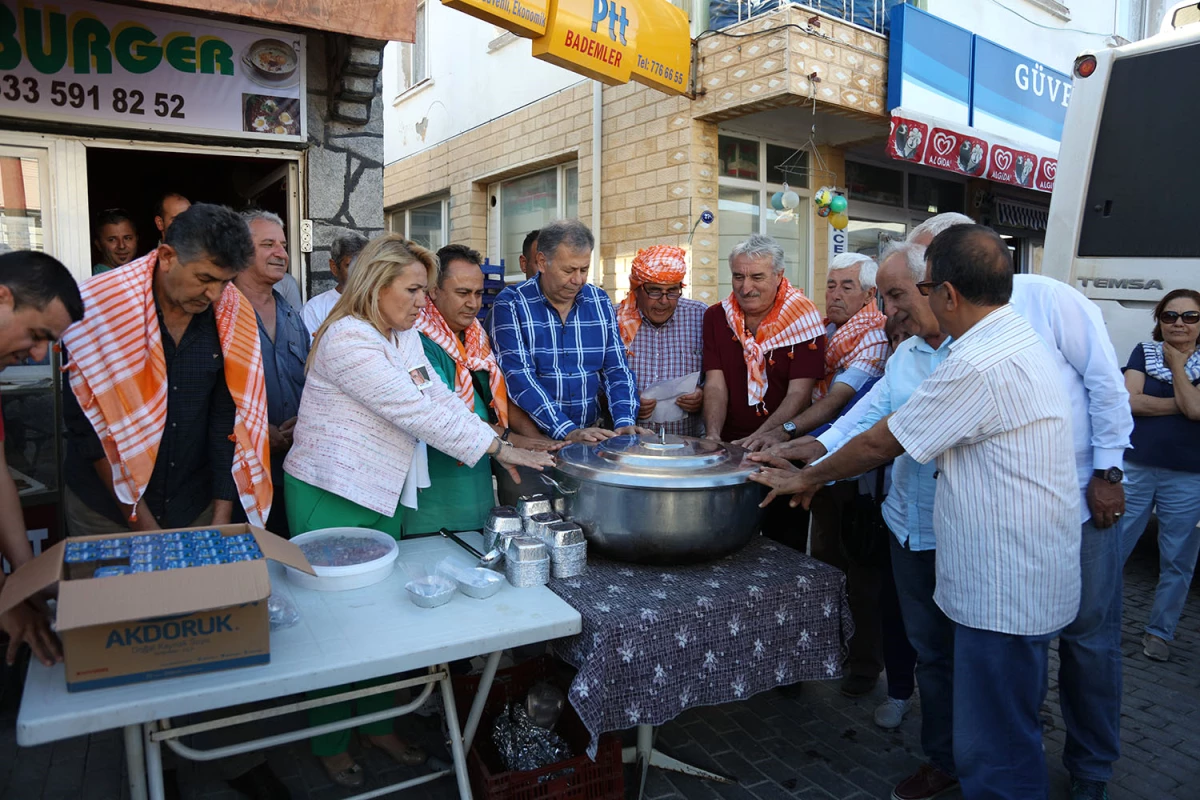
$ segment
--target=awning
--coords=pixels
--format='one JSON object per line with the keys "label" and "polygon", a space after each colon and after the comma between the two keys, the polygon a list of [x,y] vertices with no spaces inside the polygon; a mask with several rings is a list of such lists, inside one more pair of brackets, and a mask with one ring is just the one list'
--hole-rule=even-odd
{"label": "awning", "polygon": [[151,3],[198,11],[205,14],[222,13],[257,21],[261,24],[291,25],[312,30],[346,34],[376,40],[387,40],[413,43],[415,35],[416,0],[329,0],[319,3],[308,0],[147,0]]}
{"label": "awning", "polygon": [[995,201],[996,222],[1003,227],[1036,231],[1046,231],[1048,222],[1048,208],[1041,207],[1007,198],[998,198]]}
{"label": "awning", "polygon": [[900,106],[891,111],[891,127],[887,147],[888,155],[896,159],[970,176],[1046,192],[1052,191],[1057,169],[1057,155],[1016,143],[996,135],[980,131],[970,126],[953,124],[936,118],[913,113]]}

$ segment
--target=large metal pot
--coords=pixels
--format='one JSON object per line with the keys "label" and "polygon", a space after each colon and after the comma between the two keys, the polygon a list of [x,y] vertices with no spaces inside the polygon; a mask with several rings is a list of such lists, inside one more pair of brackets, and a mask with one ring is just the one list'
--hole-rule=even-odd
{"label": "large metal pot", "polygon": [[766,491],[758,484],[746,480],[757,467],[744,461],[745,451],[738,446],[690,437],[645,435],[615,437],[597,445],[578,443],[563,447],[551,472],[558,491],[566,498],[566,514],[582,526],[590,545],[614,558],[633,562],[675,564],[715,559],[735,551],[746,545],[759,529],[763,510],[758,507]]}

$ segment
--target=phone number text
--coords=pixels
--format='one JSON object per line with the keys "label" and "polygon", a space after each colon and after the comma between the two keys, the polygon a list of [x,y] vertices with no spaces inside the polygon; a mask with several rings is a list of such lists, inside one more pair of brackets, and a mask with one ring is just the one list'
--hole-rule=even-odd
{"label": "phone number text", "polygon": [[31,77],[20,77],[10,74],[0,76],[0,97],[11,102],[22,102],[30,104],[42,104],[45,97],[51,105],[59,108],[90,109],[94,111],[111,108],[114,113],[141,116],[149,114],[160,118],[185,119],[185,100],[182,95],[159,92],[150,97],[141,90],[117,87],[103,93],[98,86],[57,80],[46,83]]}

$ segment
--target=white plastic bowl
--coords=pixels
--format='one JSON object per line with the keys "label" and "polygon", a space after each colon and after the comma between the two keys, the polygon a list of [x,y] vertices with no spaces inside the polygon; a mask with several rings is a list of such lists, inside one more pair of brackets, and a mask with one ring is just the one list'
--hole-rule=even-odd
{"label": "white plastic bowl", "polygon": [[316,577],[289,567],[287,569],[289,580],[303,588],[321,591],[342,591],[366,587],[385,580],[392,573],[398,554],[398,547],[395,539],[389,535],[372,529],[352,527],[343,527],[315,530],[293,537],[290,542],[299,545],[332,536],[354,536],[373,539],[389,547],[387,554],[379,558],[361,564],[346,566],[313,566]]}

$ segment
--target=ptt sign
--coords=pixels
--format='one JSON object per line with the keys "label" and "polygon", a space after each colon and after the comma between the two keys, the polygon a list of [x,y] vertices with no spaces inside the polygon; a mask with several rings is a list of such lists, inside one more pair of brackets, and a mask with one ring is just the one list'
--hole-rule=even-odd
{"label": "ptt sign", "polygon": [[594,0],[591,28],[591,33],[597,33],[600,26],[607,18],[609,38],[613,41],[619,41],[623,45],[627,45],[626,30],[629,24],[626,6],[618,7],[615,0]]}

